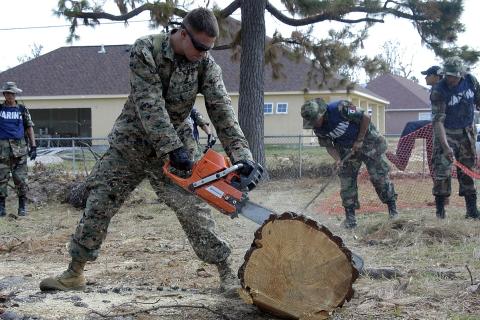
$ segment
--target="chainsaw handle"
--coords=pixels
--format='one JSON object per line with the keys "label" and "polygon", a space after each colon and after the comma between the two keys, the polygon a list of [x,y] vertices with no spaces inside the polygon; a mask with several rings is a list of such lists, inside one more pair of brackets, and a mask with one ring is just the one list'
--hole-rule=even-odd
{"label": "chainsaw handle", "polygon": [[197,180],[194,174],[198,162],[195,162],[192,169],[192,175],[188,178],[182,178],[176,175],[170,171],[170,159],[163,165],[163,172],[165,176],[173,181],[177,185],[187,190],[191,188],[196,188],[200,186],[211,182],[212,181],[217,180],[224,177],[228,174],[232,172],[238,171],[239,169],[243,168],[244,165],[240,163],[228,168],[225,170],[209,177],[207,179],[203,179]]}
{"label": "chainsaw handle", "polygon": [[[170,160],[168,160],[163,166],[163,172],[166,177],[170,179],[177,185],[187,190],[190,183],[190,180],[187,178],[182,178],[176,175],[168,169],[170,169]],[[196,162],[193,166],[192,170],[195,168]]]}

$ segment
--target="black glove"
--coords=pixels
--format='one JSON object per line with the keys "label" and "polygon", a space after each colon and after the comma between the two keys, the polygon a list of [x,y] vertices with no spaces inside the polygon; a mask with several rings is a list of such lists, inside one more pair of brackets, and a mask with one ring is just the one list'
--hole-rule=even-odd
{"label": "black glove", "polygon": [[208,149],[212,148],[215,144],[216,143],[216,139],[212,134],[208,134],[207,139],[207,145],[206,145],[204,150],[203,153],[205,153],[209,150]]}
{"label": "black glove", "polygon": [[252,171],[253,171],[255,167],[255,163],[253,161],[249,160],[241,160],[235,163],[236,164],[242,164],[243,166],[242,168],[238,170],[238,173],[241,175],[245,176],[249,176]]}
{"label": "black glove", "polygon": [[37,155],[37,147],[35,146],[31,146],[29,152],[28,150],[28,155],[32,161],[36,159]]}
{"label": "black glove", "polygon": [[207,137],[207,145],[212,146],[214,145],[216,141],[215,137],[211,134],[208,134]]}
{"label": "black glove", "polygon": [[208,134],[207,140],[207,144],[209,148],[211,148],[215,145],[216,141],[216,139],[212,134]]}
{"label": "black glove", "polygon": [[242,168],[237,171],[239,173],[239,177],[236,182],[236,188],[240,190],[246,189],[250,191],[254,189],[258,184],[262,178],[264,172],[263,168],[259,165],[250,160],[240,160],[234,164],[243,164]]}
{"label": "black glove", "polygon": [[194,162],[190,160],[189,155],[186,149],[183,146],[170,152],[169,155],[171,166],[179,170],[188,171],[192,169],[193,165]]}

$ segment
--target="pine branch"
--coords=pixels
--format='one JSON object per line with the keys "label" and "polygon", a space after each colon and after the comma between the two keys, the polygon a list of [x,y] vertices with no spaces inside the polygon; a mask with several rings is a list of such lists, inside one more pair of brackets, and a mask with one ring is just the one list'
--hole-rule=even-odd
{"label": "pine branch", "polygon": [[235,47],[235,44],[233,42],[228,44],[216,46],[211,49],[213,50],[222,50],[231,49]]}
{"label": "pine branch", "polygon": [[[95,19],[105,19],[115,21],[126,21],[140,14],[145,11],[152,11],[159,6],[158,4],[146,3],[137,8],[123,14],[119,15],[115,15],[104,12],[89,12],[65,10],[63,13],[66,17],[74,18]],[[229,16],[242,5],[242,0],[236,0],[231,3],[225,8],[220,11],[220,17],[224,18]],[[179,9],[177,6],[174,10],[174,14],[180,17],[184,17],[187,13],[185,10]]]}
{"label": "pine branch", "polygon": [[241,0],[235,0],[226,7],[220,11],[220,18],[225,18],[229,16],[235,11],[239,8],[241,7],[243,1]]}
{"label": "pine branch", "polygon": [[395,9],[391,9],[386,7],[387,2],[394,2],[392,1],[387,1],[383,7],[372,8],[359,6],[354,6],[344,11],[335,13],[327,12],[305,18],[299,19],[291,18],[285,15],[267,1],[266,10],[272,14],[275,18],[284,23],[293,26],[302,26],[324,21],[328,20],[349,23],[369,22],[378,23],[383,23],[384,19],[368,17],[357,19],[344,19],[339,17],[349,13],[383,14],[390,14],[398,17],[416,21],[424,21],[429,19],[427,17],[414,14],[409,14]]}
{"label": "pine branch", "polygon": [[280,21],[291,26],[302,26],[324,21],[329,20],[343,22],[351,23],[364,22],[377,22],[381,23],[384,22],[383,19],[366,18],[348,20],[350,19],[342,19],[329,13],[325,13],[305,18],[301,19],[290,18],[282,13],[276,8],[267,1],[266,10],[272,14],[276,18]]}
{"label": "pine branch", "polygon": [[[92,19],[96,20],[101,19],[105,19],[115,21],[127,21],[132,18],[140,14],[145,11],[154,11],[158,6],[158,4],[146,3],[139,7],[134,9],[127,13],[120,15],[115,15],[104,12],[90,12],[76,11],[66,10],[62,12],[66,17],[73,18]],[[184,17],[187,13],[186,11],[179,8],[175,6],[173,13],[180,17]]]}

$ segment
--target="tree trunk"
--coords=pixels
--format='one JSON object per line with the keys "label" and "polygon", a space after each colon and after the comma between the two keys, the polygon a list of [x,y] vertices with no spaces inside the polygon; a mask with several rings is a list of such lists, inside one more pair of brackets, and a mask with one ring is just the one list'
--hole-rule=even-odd
{"label": "tree trunk", "polygon": [[263,112],[264,94],[264,70],[265,30],[265,14],[266,0],[243,0],[241,8],[241,58],[239,100],[238,112],[239,116],[239,123],[243,131],[250,146],[254,159],[265,167],[264,132],[264,116]]}
{"label": "tree trunk", "polygon": [[290,212],[277,216],[271,216],[255,233],[255,238],[250,249],[245,256],[245,260],[238,273],[242,287],[240,294],[243,300],[277,316],[289,319],[313,320],[326,319],[335,308],[342,306],[344,302],[350,300],[353,295],[352,285],[359,275],[352,259],[353,254],[344,246],[342,239],[334,235],[325,227],[310,219]]}

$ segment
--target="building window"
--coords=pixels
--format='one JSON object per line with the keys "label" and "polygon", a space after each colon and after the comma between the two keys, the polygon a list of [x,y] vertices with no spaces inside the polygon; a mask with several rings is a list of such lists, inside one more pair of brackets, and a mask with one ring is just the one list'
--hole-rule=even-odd
{"label": "building window", "polygon": [[264,103],[264,114],[273,114],[273,103]]}
{"label": "building window", "polygon": [[[35,124],[34,131],[37,138],[58,138],[81,137],[92,137],[92,121],[91,108],[65,108],[55,109],[29,109],[32,119]],[[67,140],[56,140],[56,146],[71,146],[73,141]],[[39,140],[39,146],[47,146],[47,140]]]}
{"label": "building window", "polygon": [[418,115],[418,120],[431,120],[431,113],[429,112],[419,112]]}
{"label": "building window", "polygon": [[283,103],[277,103],[276,112],[278,114],[287,114],[288,112],[288,103],[287,103],[281,102]]}

